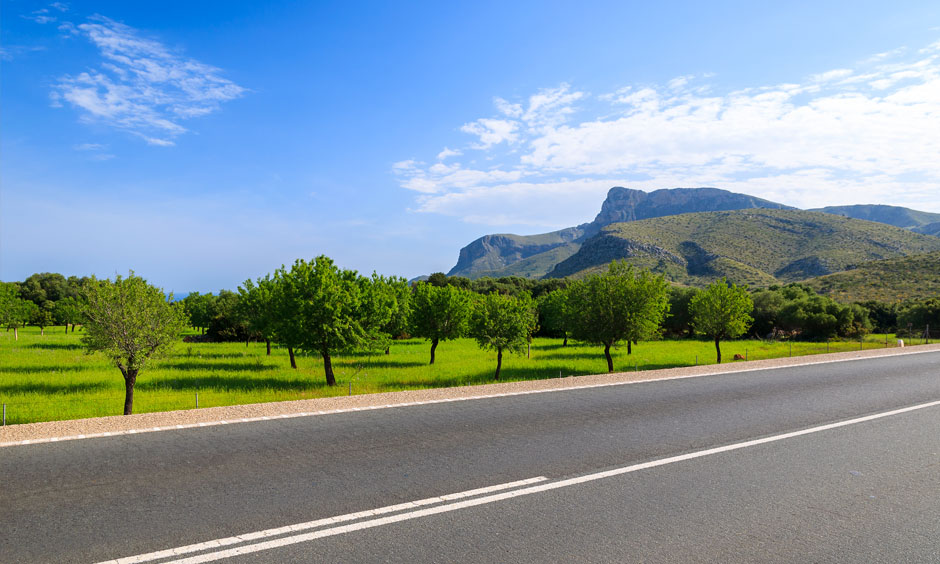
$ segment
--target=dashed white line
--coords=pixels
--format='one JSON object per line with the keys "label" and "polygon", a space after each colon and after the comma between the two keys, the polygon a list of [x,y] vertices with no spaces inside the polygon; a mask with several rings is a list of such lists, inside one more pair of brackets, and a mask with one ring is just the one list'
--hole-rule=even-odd
{"label": "dashed white line", "polygon": [[544,476],[532,478],[434,497],[353,513],[249,533],[144,554],[116,559],[98,564],[135,564],[217,548],[284,534],[312,529],[360,519],[433,504],[456,500],[529,485],[547,480]]}

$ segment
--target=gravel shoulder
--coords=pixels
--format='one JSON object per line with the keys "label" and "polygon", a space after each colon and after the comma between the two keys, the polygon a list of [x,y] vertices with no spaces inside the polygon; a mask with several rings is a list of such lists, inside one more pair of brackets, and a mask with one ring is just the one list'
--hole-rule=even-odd
{"label": "gravel shoulder", "polygon": [[421,403],[466,400],[504,395],[530,393],[666,379],[682,378],[869,358],[940,351],[940,343],[905,347],[815,355],[809,356],[668,369],[617,373],[458,387],[407,391],[198,409],[27,424],[0,427],[0,447],[61,440],[70,440],[100,436],[158,431],[192,427],[234,423],[283,417],[316,416],[345,411],[383,408]]}

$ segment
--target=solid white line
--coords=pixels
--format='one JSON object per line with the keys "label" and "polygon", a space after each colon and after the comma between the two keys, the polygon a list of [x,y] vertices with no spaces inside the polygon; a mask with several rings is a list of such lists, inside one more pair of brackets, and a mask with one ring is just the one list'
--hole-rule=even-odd
{"label": "solid white line", "polygon": [[353,513],[296,524],[189,545],[103,562],[98,564],[136,564],[250,541],[319,527],[393,512],[485,494],[533,484],[548,480],[543,476],[537,477],[424,499]]}
{"label": "solid white line", "polygon": [[[326,537],[333,536],[390,524],[492,503],[504,500],[558,489],[666,465],[760,445],[870,421],[940,405],[940,400],[815,427],[708,449],[624,467],[510,491],[403,513],[276,539],[171,561],[163,564],[201,564],[235,556],[273,549]],[[244,540],[261,538],[256,534],[235,537]],[[136,562],[140,560],[123,559],[111,562],[117,564]],[[364,516],[371,512],[361,512]],[[217,541],[209,541],[206,546]],[[320,522],[331,521],[326,519]]]}
{"label": "solid white line", "polygon": [[[303,412],[284,414],[277,417],[284,419],[355,412],[370,409],[384,409],[435,404],[448,402],[477,400],[594,388],[599,388],[704,377],[801,367],[846,362],[850,362],[899,356],[936,353],[940,352],[936,350],[913,350],[900,353],[876,355],[858,358],[836,359],[777,366],[746,368],[699,374],[694,374],[620,382],[580,385],[575,384],[567,387],[480,395],[379,405],[368,407],[357,407],[311,412]],[[243,418],[138,429],[47,438],[31,439],[0,443],[0,448],[63,441],[155,432],[261,421],[265,420],[264,416]],[[798,358],[806,358],[812,355],[806,355]]]}

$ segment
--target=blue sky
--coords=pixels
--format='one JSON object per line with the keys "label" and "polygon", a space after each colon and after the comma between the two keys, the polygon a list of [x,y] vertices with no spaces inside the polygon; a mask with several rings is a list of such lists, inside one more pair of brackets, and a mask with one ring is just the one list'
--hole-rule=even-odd
{"label": "blue sky", "polygon": [[3,0],[0,24],[0,280],[21,280],[36,271],[108,277],[132,269],[168,291],[216,291],[262,275],[296,259],[328,254],[344,267],[409,277],[452,268],[460,247],[486,232],[538,233],[592,220],[611,185],[648,189],[713,185],[801,207],[882,202],[940,213],[940,6],[935,2],[382,2],[159,2],[34,2]]}

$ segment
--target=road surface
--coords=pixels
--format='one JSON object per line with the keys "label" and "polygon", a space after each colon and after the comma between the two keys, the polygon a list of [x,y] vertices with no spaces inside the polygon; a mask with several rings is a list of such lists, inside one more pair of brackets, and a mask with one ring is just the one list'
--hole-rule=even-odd
{"label": "road surface", "polygon": [[940,562],[940,352],[517,396],[2,448],[0,458],[0,562],[101,562],[124,558],[140,562],[762,562]]}

